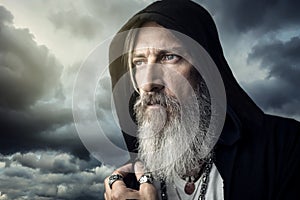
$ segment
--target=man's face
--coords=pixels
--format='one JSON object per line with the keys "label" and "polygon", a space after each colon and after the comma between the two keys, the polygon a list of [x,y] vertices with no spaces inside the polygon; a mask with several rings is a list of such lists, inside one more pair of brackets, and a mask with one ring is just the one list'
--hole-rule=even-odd
{"label": "man's face", "polygon": [[[182,96],[188,96],[191,89],[195,88],[195,84],[192,79],[193,67],[184,57],[188,56],[188,55],[180,41],[167,29],[166,29],[154,22],[148,22],[142,27],[157,27],[154,29],[141,29],[138,34],[134,48],[134,52],[132,58],[132,62],[135,69],[135,75],[134,77],[141,96],[142,96],[146,93],[162,93],[174,97],[178,94]],[[186,87],[175,78],[180,77],[188,82],[190,87]],[[147,109],[156,109],[158,105],[149,105]]]}
{"label": "man's face", "polygon": [[[202,158],[202,147],[206,129],[209,122],[208,112],[209,114],[210,103],[202,99],[202,93],[203,89],[196,79],[195,71],[192,65],[185,58],[189,58],[182,44],[169,30],[164,28],[153,22],[144,25],[137,35],[131,62],[133,65],[134,80],[139,91],[140,95],[135,104],[134,109],[138,123],[139,157],[144,163],[146,168],[152,172],[156,177],[167,179],[174,177],[174,173],[184,175],[198,168]],[[187,100],[191,95],[195,95],[196,99],[192,104]],[[143,27],[157,27],[154,29],[143,29]],[[200,109],[200,114],[194,111]],[[184,110],[185,116],[182,115]]]}

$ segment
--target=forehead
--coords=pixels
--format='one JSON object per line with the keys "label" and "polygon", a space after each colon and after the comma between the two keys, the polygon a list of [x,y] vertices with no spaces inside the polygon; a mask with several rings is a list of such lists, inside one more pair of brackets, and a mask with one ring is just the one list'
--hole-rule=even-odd
{"label": "forehead", "polygon": [[135,41],[134,50],[151,48],[156,49],[171,49],[181,47],[182,45],[179,39],[175,37],[173,33],[169,30],[161,26],[154,22],[148,22],[140,28],[137,34],[136,40]]}

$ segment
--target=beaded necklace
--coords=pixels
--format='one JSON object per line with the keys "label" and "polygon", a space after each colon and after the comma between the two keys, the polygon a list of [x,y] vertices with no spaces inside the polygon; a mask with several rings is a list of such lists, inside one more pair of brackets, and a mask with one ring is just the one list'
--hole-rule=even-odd
{"label": "beaded necklace", "polygon": [[[213,163],[213,159],[211,158],[209,158],[205,165],[204,169],[203,174],[201,177],[201,179],[199,184],[201,184],[200,190],[200,194],[198,200],[205,200],[205,195],[207,190],[209,179],[209,175],[212,168]],[[166,184],[164,180],[161,180],[161,199],[164,200],[168,200],[167,192],[167,188]],[[176,193],[179,199],[182,200],[176,187],[175,186]],[[196,191],[193,192],[197,192],[197,189]]]}

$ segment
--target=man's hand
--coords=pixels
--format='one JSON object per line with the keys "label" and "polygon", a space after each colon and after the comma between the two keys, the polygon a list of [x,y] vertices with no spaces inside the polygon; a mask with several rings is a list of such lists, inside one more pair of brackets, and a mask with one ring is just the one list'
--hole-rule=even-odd
{"label": "man's hand", "polygon": [[[131,199],[152,200],[157,200],[157,194],[156,189],[153,184],[147,183],[145,183],[141,184],[139,190],[135,190],[130,188],[127,188],[125,184],[122,180],[118,180],[113,183],[112,185],[112,189],[110,189],[108,182],[108,176],[105,180],[105,191],[104,196],[105,200],[122,200]],[[128,173],[132,171],[132,164],[130,163],[128,164],[123,166],[114,171],[113,174],[119,174],[124,177],[126,177]],[[137,162],[134,166],[134,172],[136,176],[137,180],[141,179],[140,178],[144,173],[143,169],[143,165],[141,162]]]}

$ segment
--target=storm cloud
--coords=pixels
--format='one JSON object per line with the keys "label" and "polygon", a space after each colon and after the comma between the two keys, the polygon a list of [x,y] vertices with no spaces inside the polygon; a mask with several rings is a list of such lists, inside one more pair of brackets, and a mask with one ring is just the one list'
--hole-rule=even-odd
{"label": "storm cloud", "polygon": [[[13,26],[13,16],[8,10],[1,6],[0,11],[2,17],[0,25],[0,89],[1,94],[0,103],[0,123],[1,141],[0,139],[1,152],[6,154],[18,151],[27,151],[33,149],[42,149],[46,148],[53,149],[64,149],[82,156],[88,156],[76,134],[72,119],[72,115],[70,107],[64,106],[64,96],[60,78],[63,67],[55,57],[45,46],[38,45],[35,41],[33,36],[28,29],[17,28]],[[63,132],[64,129],[64,133],[58,136],[58,132]]]}
{"label": "storm cloud", "polygon": [[[72,95],[73,85],[80,67],[92,50],[101,42],[111,36],[135,13],[153,1],[149,0],[100,1],[96,0],[84,1],[27,1],[23,4],[19,1],[0,1],[0,177],[0,199],[82,199],[103,199],[103,179],[112,172],[112,168],[103,165],[89,154],[78,136],[72,114]],[[246,91],[265,112],[300,119],[300,93],[298,87],[300,83],[300,14],[298,10],[300,2],[292,0],[252,1],[241,0],[214,1],[194,0],[205,6],[215,19],[226,58],[238,81]],[[111,118],[106,115],[111,109],[111,99],[107,98],[110,94],[109,77],[104,77],[97,88],[95,105],[98,117],[112,142],[117,144],[121,143],[116,135]],[[90,84],[88,80],[81,84]]]}
{"label": "storm cloud", "polygon": [[249,55],[249,62],[255,61],[259,61],[260,66],[263,70],[267,71],[268,75],[264,81],[257,81],[247,86],[249,91],[258,102],[261,105],[268,111],[279,112],[287,116],[295,116],[299,117],[300,103],[300,93],[299,89],[300,81],[300,36],[294,37],[287,41],[282,41],[277,39],[273,39],[269,41],[255,45]]}
{"label": "storm cloud", "polygon": [[1,96],[0,105],[9,108],[25,108],[33,104],[38,100],[45,95],[55,95],[59,90],[60,76],[62,69],[62,67],[52,54],[50,54],[48,49],[44,46],[37,45],[32,34],[26,29],[15,28],[12,23],[13,19],[12,14],[2,6],[0,8],[1,17],[0,26],[0,90]]}
{"label": "storm cloud", "polygon": [[227,59],[237,79],[246,91],[265,112],[293,118],[300,119],[300,115],[299,111],[300,105],[299,101],[300,97],[298,88],[300,65],[299,58],[300,14],[297,10],[300,5],[300,1],[292,0],[252,1],[239,1],[235,0],[223,1],[203,1],[199,0],[213,15],[216,22]]}
{"label": "storm cloud", "polygon": [[217,19],[219,25],[221,29],[225,29],[231,32],[234,30],[238,33],[251,31],[252,32],[260,32],[261,34],[265,34],[269,32],[276,31],[285,28],[290,28],[294,26],[299,26],[300,22],[300,14],[297,9],[300,7],[300,2],[296,0],[271,0],[255,1],[239,0],[217,1],[205,1],[197,0],[204,4]]}

